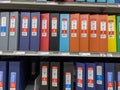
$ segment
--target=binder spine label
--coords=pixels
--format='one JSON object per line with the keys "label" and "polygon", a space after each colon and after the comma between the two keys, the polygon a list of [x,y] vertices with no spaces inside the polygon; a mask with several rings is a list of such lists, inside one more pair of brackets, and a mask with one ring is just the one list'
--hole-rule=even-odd
{"label": "binder spine label", "polygon": [[45,86],[47,85],[47,81],[48,77],[47,78],[48,71],[48,67],[46,66],[42,66],[42,85],[46,85]]}
{"label": "binder spine label", "polygon": [[96,31],[97,27],[96,24],[97,24],[96,20],[92,20],[91,23],[91,36],[92,38],[96,38],[97,36]]}
{"label": "binder spine label", "polygon": [[10,77],[10,90],[16,90],[16,72],[11,72]]}
{"label": "binder spine label", "polygon": [[32,31],[31,35],[33,36],[37,36],[37,27],[38,23],[37,25],[38,19],[37,21],[37,16],[32,16]]}
{"label": "binder spine label", "polygon": [[77,37],[77,20],[75,19],[74,18],[71,22],[72,26],[71,27],[71,37]]}
{"label": "binder spine label", "polygon": [[84,37],[82,38],[87,37],[87,20],[82,20],[81,23],[81,37]]}
{"label": "binder spine label", "polygon": [[0,71],[0,90],[3,90],[3,71]]}
{"label": "binder spine label", "polygon": [[94,77],[93,72],[93,68],[89,67],[91,68],[88,68],[88,87],[89,87],[93,88],[94,86]]}
{"label": "binder spine label", "polygon": [[71,72],[66,72],[65,77],[65,81],[66,87],[65,85],[65,90],[71,90]]}
{"label": "binder spine label", "polygon": [[10,36],[15,36],[15,27],[16,19],[15,21],[16,17],[15,16],[11,16],[10,19]]}
{"label": "binder spine label", "polygon": [[106,34],[106,22],[105,21],[101,21],[100,24],[100,37],[101,39],[105,39],[107,37]]}
{"label": "binder spine label", "polygon": [[115,38],[114,33],[114,24],[113,20],[109,20],[108,23],[108,33],[109,31],[108,36],[110,38]]}
{"label": "binder spine label", "polygon": [[46,18],[45,17],[42,21],[42,37],[46,37],[47,35],[47,22],[48,22]]}
{"label": "binder spine label", "polygon": [[108,85],[108,90],[113,90],[113,73],[112,72],[108,72],[107,75],[108,79],[107,77]]}
{"label": "binder spine label", "polygon": [[58,67],[57,66],[53,66],[52,69],[52,87],[57,87],[58,83],[57,84],[58,80],[57,77],[58,79],[57,75],[58,76],[57,74],[58,72]]}
{"label": "binder spine label", "polygon": [[62,37],[65,38],[67,37],[67,20],[68,19],[64,18],[62,20]]}
{"label": "binder spine label", "polygon": [[28,34],[28,17],[27,16],[23,16],[22,19],[22,36],[27,36]]}
{"label": "binder spine label", "polygon": [[82,88],[83,86],[83,77],[82,79],[83,75],[83,71],[82,67],[78,67],[77,73],[78,71],[77,76],[78,76],[77,79],[77,86]]}
{"label": "binder spine label", "polygon": [[118,90],[120,90],[120,72],[118,72]]}
{"label": "binder spine label", "polygon": [[1,20],[1,31],[0,35],[2,36],[6,36],[6,31],[7,33],[6,27],[7,21],[6,17],[2,17]]}
{"label": "binder spine label", "polygon": [[58,18],[54,17],[52,19],[52,31],[51,36],[53,37],[57,37],[57,19]]}
{"label": "binder spine label", "polygon": [[101,86],[102,82],[102,66],[97,66],[97,84],[100,84]]}

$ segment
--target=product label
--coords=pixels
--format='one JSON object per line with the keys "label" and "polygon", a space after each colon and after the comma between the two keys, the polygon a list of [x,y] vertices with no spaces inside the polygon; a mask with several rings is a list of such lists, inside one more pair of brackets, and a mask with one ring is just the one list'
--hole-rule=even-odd
{"label": "product label", "polygon": [[64,18],[62,20],[62,37],[66,38],[67,36],[67,20],[68,19]]}
{"label": "product label", "polygon": [[58,74],[57,76],[58,71],[58,67],[57,66],[53,66],[52,69],[52,85],[53,87],[57,87],[58,83]]}
{"label": "product label", "polygon": [[71,21],[71,37],[77,37],[77,19],[76,21],[75,19]]}
{"label": "product label", "polygon": [[0,71],[0,90],[3,90],[3,71]]}
{"label": "product label", "polygon": [[53,37],[57,37],[57,19],[58,18],[54,17],[52,19],[52,31],[51,36]]}
{"label": "product label", "polygon": [[96,23],[97,24],[96,20],[92,20],[91,23],[91,36],[92,38],[96,38],[97,36],[96,32],[97,28],[97,27]]}
{"label": "product label", "polygon": [[16,72],[11,72],[10,77],[10,90],[16,90]]}
{"label": "product label", "polygon": [[118,90],[120,90],[120,72],[118,72],[118,84],[117,87],[118,85]]}
{"label": "product label", "polygon": [[42,37],[46,37],[47,35],[47,22],[48,22],[46,18],[45,17],[42,21]]}
{"label": "product label", "polygon": [[15,16],[11,16],[10,19],[10,36],[15,36],[15,29],[16,17]]}
{"label": "product label", "polygon": [[66,74],[65,79],[65,83],[66,85],[65,90],[71,90],[71,72],[66,72],[65,76]]}
{"label": "product label", "polygon": [[7,30],[6,29],[7,21],[6,17],[2,17],[1,20],[1,30],[0,35],[2,36],[6,36]]}
{"label": "product label", "polygon": [[112,72],[108,72],[107,75],[107,79],[108,83],[107,81],[108,85],[108,90],[113,90],[113,73]]}
{"label": "product label", "polygon": [[33,36],[37,36],[37,26],[38,25],[37,21],[38,23],[37,16],[32,16],[32,31],[31,35]]}
{"label": "product label", "polygon": [[94,78],[93,69],[94,68],[90,67],[88,69],[88,87],[89,87],[93,88],[94,86]]}
{"label": "product label", "polygon": [[42,85],[47,85],[47,83],[48,75],[47,77],[48,71],[48,67],[46,66],[42,66]]}
{"label": "product label", "polygon": [[109,31],[108,36],[110,38],[115,38],[114,33],[114,21],[113,20],[109,20],[108,23],[108,33]]}
{"label": "product label", "polygon": [[81,37],[84,37],[82,38],[87,37],[87,20],[82,20],[81,23]]}
{"label": "product label", "polygon": [[83,86],[83,68],[82,67],[78,67],[77,70],[78,74],[77,72],[77,86],[82,88]]}
{"label": "product label", "polygon": [[103,39],[107,37],[106,34],[106,22],[105,21],[101,21],[100,24],[100,38]]}
{"label": "product label", "polygon": [[23,16],[22,19],[22,36],[27,36],[28,34],[28,16]]}
{"label": "product label", "polygon": [[101,86],[102,82],[102,66],[97,66],[97,84],[100,84]]}

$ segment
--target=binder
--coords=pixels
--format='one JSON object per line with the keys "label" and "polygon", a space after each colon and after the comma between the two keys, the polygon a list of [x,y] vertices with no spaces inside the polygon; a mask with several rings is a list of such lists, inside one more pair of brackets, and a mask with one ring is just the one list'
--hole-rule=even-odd
{"label": "binder", "polygon": [[114,63],[105,63],[105,80],[106,78],[105,83],[105,90],[115,90],[114,81],[115,80],[114,77],[115,70],[114,72],[115,68],[115,67]]}
{"label": "binder", "polygon": [[1,12],[0,21],[1,25],[0,34],[0,50],[1,50],[5,51],[8,50],[8,39],[9,41],[8,36],[9,22],[9,12]]}
{"label": "binder", "polygon": [[107,28],[108,24],[108,15],[101,15],[99,16],[100,20],[100,38],[99,42],[100,48],[99,47],[100,50],[98,51],[103,52],[108,52],[108,26]]}
{"label": "binder", "polygon": [[50,24],[51,22],[50,29],[50,36],[49,34],[50,38],[50,43],[49,41],[50,45],[49,43],[50,49],[49,47],[50,51],[59,51],[59,13],[51,13],[50,16]]}
{"label": "binder", "polygon": [[100,42],[99,36],[100,32],[99,28],[100,30],[99,19],[99,15],[97,14],[95,15],[90,15],[90,52],[99,52],[99,47],[100,45],[99,40]]}
{"label": "binder", "polygon": [[30,42],[30,12],[21,12],[20,20],[21,18],[20,23],[21,21],[20,26],[20,46],[19,50],[24,51],[29,51],[30,45],[29,46]]}
{"label": "binder", "polygon": [[105,86],[105,82],[104,77],[105,76],[104,71],[104,63],[96,63],[96,90],[104,90]]}
{"label": "binder", "polygon": [[108,16],[108,52],[116,52],[116,16],[114,15],[110,15],[112,16]]}
{"label": "binder", "polygon": [[116,1],[114,2],[119,4],[120,2],[120,0],[114,0]]}
{"label": "binder", "polygon": [[90,30],[90,15],[88,14],[81,14],[80,17],[80,52],[88,52],[90,48],[89,49],[89,45],[90,41],[89,43],[90,38],[89,40],[90,36],[89,38]]}
{"label": "binder", "polygon": [[76,0],[76,2],[85,2],[85,0]]}
{"label": "binder", "polygon": [[18,40],[19,36],[19,13],[17,12],[10,12],[10,21],[9,34],[9,45],[8,49],[10,50],[14,50],[12,51],[17,50],[18,50],[18,45],[19,41],[18,43],[19,38]]}
{"label": "binder", "polygon": [[107,3],[115,3],[115,0],[107,0]]}
{"label": "binder", "polygon": [[39,51],[39,45],[40,47],[39,43],[40,45],[40,39],[39,41],[40,35],[40,12],[32,12],[31,15],[31,27],[30,40],[30,50],[33,51]]}
{"label": "binder", "polygon": [[96,64],[94,63],[86,63],[86,90],[96,90]]}
{"label": "binder", "polygon": [[119,29],[120,25],[120,16],[117,16],[117,52],[120,52],[120,46],[119,48],[120,44],[120,27]]}
{"label": "binder", "polygon": [[87,0],[87,2],[92,2],[92,3],[96,1],[94,0]]}
{"label": "binder", "polygon": [[77,14],[71,14],[70,17],[70,52],[79,52],[79,43],[80,45],[79,40],[80,42],[79,37],[80,26],[79,28],[80,20],[80,14],[76,13]]}
{"label": "binder", "polygon": [[60,14],[60,44],[59,51],[64,52],[68,52],[69,50],[69,28],[70,30],[69,25],[69,17],[70,19],[69,14]]}
{"label": "binder", "polygon": [[97,2],[104,3],[106,3],[106,0],[97,0]]}
{"label": "binder", "polygon": [[15,90],[24,90],[25,89],[24,84],[23,80],[24,81],[23,73],[22,69],[23,71],[21,64],[21,62],[17,61],[19,62],[9,62],[9,89],[7,90],[12,90],[10,89]]}
{"label": "binder", "polygon": [[117,90],[119,90],[120,88],[120,63],[115,63],[115,75],[116,87],[115,85],[116,89]]}
{"label": "binder", "polygon": [[74,75],[74,64],[71,62],[64,62],[64,74],[63,78],[64,76],[63,81],[64,79],[63,84],[63,90],[75,90],[73,89]]}
{"label": "binder", "polygon": [[50,65],[50,90],[60,90],[60,78],[61,80],[60,75],[60,63],[58,62],[51,62]]}
{"label": "binder", "polygon": [[78,63],[77,61],[76,66],[76,90],[85,90],[85,85],[86,87],[85,82],[85,72],[86,72],[85,68],[85,64],[83,63]]}
{"label": "binder", "polygon": [[40,89],[43,90],[49,90],[49,62],[40,62]]}
{"label": "binder", "polygon": [[7,84],[8,86],[7,81],[7,79],[8,75],[7,77],[8,72],[7,74],[8,63],[5,61],[0,61],[0,89],[3,90],[7,90]]}
{"label": "binder", "polygon": [[49,15],[50,17],[49,13],[42,13],[40,16],[41,20],[40,24],[41,22],[40,33],[40,51],[49,51],[49,19],[50,19]]}

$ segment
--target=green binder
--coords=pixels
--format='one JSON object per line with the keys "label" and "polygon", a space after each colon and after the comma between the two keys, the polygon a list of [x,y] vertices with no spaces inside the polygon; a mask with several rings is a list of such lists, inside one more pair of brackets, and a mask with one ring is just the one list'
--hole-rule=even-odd
{"label": "green binder", "polygon": [[117,52],[120,52],[120,16],[117,16]]}

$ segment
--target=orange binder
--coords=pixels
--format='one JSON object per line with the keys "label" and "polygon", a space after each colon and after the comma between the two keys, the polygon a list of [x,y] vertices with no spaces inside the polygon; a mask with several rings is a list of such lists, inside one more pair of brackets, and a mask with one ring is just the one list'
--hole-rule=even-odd
{"label": "orange binder", "polygon": [[90,52],[99,52],[99,45],[100,43],[99,42],[100,30],[100,26],[99,22],[100,24],[99,19],[99,15],[97,14],[95,15],[90,15]]}
{"label": "orange binder", "polygon": [[108,15],[101,15],[99,16],[100,20],[100,38],[99,43],[100,41],[99,45],[100,43],[100,49],[99,47],[100,52],[108,52],[108,26],[107,28],[108,24],[107,25],[108,21]]}
{"label": "orange binder", "polygon": [[71,14],[70,17],[70,52],[79,52],[79,43],[80,45],[79,40],[79,33],[80,29],[79,25],[80,21],[80,15],[78,14]]}
{"label": "orange binder", "polygon": [[90,20],[89,22],[90,18],[90,15],[88,14],[81,14],[80,17],[80,52],[88,52],[89,50],[89,32],[90,26],[89,28],[90,23],[89,25]]}

